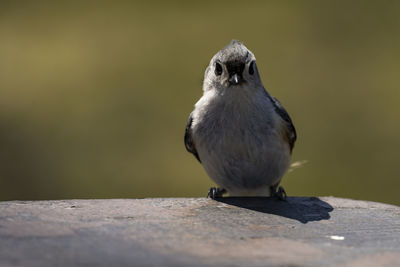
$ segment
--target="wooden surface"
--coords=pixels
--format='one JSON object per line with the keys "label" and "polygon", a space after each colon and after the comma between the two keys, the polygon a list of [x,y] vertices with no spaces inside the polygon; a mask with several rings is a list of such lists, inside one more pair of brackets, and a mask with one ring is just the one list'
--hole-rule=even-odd
{"label": "wooden surface", "polygon": [[286,202],[268,198],[224,198],[217,201],[203,198],[128,199],[40,201],[22,201],[0,202],[0,266],[202,266],[206,265],[225,266],[382,266],[400,266],[400,207],[378,203],[328,197],[320,198],[290,197]]}

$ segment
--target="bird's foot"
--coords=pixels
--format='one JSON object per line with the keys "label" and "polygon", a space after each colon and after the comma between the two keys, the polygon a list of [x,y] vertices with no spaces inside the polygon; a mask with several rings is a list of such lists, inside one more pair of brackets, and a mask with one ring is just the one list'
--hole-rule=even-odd
{"label": "bird's foot", "polygon": [[273,197],[277,197],[280,200],[285,201],[287,196],[287,195],[283,187],[281,185],[276,192],[274,187],[271,188],[271,192]]}
{"label": "bird's foot", "polygon": [[207,197],[208,197],[212,199],[220,198],[223,197],[223,193],[224,195],[227,191],[225,189],[221,188],[211,187],[208,192]]}

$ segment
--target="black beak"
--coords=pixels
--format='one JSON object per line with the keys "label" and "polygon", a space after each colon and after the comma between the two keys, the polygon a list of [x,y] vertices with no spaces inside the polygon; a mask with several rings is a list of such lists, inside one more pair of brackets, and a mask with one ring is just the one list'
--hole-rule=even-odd
{"label": "black beak", "polygon": [[229,77],[229,80],[228,80],[231,85],[237,85],[241,83],[242,82],[242,78],[241,75],[240,75],[236,73],[235,73]]}
{"label": "black beak", "polygon": [[245,64],[240,61],[228,61],[226,64],[227,69],[229,74],[229,78],[228,80],[231,85],[237,85],[243,82],[243,76],[242,76],[244,68],[245,68]]}

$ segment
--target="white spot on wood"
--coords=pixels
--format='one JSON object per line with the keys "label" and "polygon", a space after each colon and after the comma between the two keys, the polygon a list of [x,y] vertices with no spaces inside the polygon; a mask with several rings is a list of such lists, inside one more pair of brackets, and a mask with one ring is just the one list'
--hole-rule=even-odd
{"label": "white spot on wood", "polygon": [[335,240],[343,240],[346,238],[343,236],[332,235],[328,237],[330,237],[330,239]]}

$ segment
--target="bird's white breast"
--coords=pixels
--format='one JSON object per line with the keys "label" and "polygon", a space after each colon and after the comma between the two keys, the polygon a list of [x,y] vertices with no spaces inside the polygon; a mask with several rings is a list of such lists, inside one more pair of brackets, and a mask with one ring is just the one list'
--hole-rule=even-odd
{"label": "bird's white breast", "polygon": [[289,147],[282,137],[282,123],[275,111],[273,105],[262,88],[255,90],[245,90],[240,87],[235,87],[222,93],[215,90],[206,91],[201,99],[196,103],[193,115],[192,133],[194,142],[201,161],[208,175],[221,187],[226,188],[231,195],[269,195],[270,187],[280,181],[290,162],[290,152]]}

